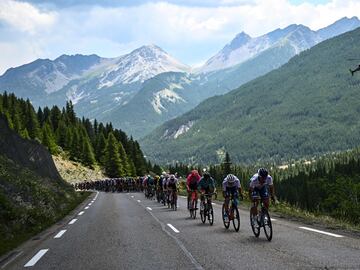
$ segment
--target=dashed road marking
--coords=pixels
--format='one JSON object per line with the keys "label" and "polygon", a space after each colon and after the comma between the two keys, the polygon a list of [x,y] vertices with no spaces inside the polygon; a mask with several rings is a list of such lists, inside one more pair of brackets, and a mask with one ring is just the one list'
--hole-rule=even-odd
{"label": "dashed road marking", "polygon": [[131,196],[131,198],[134,198],[134,196]]}
{"label": "dashed road marking", "polygon": [[41,258],[42,257],[46,254],[49,249],[43,249],[41,250],[28,262],[23,266],[26,267],[31,267],[35,265]]}
{"label": "dashed road marking", "polygon": [[63,237],[62,236],[67,230],[62,230],[55,236],[53,237],[56,239]]}
{"label": "dashed road marking", "polygon": [[140,203],[142,201],[138,200],[136,201]]}
{"label": "dashed road marking", "polygon": [[68,224],[70,225],[74,224],[77,220],[78,219],[72,219]]}
{"label": "dashed road marking", "polygon": [[335,237],[340,238],[344,236],[341,235],[330,233],[323,231],[310,228],[306,227],[300,227],[298,228],[306,230],[319,233]]}
{"label": "dashed road marking", "polygon": [[212,205],[218,205],[216,203],[212,203]]}
{"label": "dashed road marking", "polygon": [[77,214],[80,216],[84,214],[84,211],[82,211]]}
{"label": "dashed road marking", "polygon": [[179,233],[180,231],[176,229],[173,225],[169,224],[166,225],[169,226],[175,233]]}
{"label": "dashed road marking", "polygon": [[85,210],[89,209],[89,206],[88,206],[84,208]]}
{"label": "dashed road marking", "polygon": [[152,208],[148,207],[145,207],[149,210],[152,211]]}
{"label": "dashed road marking", "polygon": [[271,221],[277,221],[277,219],[271,218]]}

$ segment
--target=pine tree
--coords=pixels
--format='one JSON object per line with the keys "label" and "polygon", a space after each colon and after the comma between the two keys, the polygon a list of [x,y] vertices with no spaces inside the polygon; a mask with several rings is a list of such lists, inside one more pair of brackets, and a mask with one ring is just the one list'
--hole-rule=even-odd
{"label": "pine tree", "polygon": [[120,141],[119,143],[118,141],[118,146],[120,158],[123,170],[123,173],[126,175],[128,175],[130,169],[129,167],[128,158],[124,148]]}
{"label": "pine tree", "polygon": [[120,155],[119,153],[118,144],[115,137],[114,137],[113,133],[109,133],[108,139],[106,144],[104,160],[105,173],[110,177],[113,178],[119,177],[123,175],[123,169],[121,163]]}
{"label": "pine tree", "polygon": [[52,126],[52,127],[54,131],[58,129],[59,124],[61,120],[61,111],[57,106],[53,106],[50,112],[50,118]]}
{"label": "pine tree", "polygon": [[56,134],[57,144],[64,149],[66,149],[67,141],[67,132],[68,130],[65,124],[62,120],[60,120],[58,126],[57,131],[56,129]]}
{"label": "pine tree", "polygon": [[29,135],[31,139],[40,139],[40,132],[39,123],[37,117],[33,108],[29,100],[27,100],[26,103],[26,115],[27,119],[26,124],[26,128],[28,131]]}
{"label": "pine tree", "polygon": [[72,139],[70,151],[70,159],[74,160],[75,161],[79,161],[81,158],[81,149],[82,143],[81,145],[80,135],[78,129],[73,129],[72,135],[73,133]]}
{"label": "pine tree", "polygon": [[104,164],[104,160],[103,159],[105,151],[106,145],[106,140],[104,135],[101,131],[101,133],[99,133],[97,141],[95,153],[96,159],[100,164]]}
{"label": "pine tree", "polygon": [[30,137],[28,132],[26,128],[24,129],[20,132],[20,135],[22,138],[30,140]]}
{"label": "pine tree", "polygon": [[91,147],[90,140],[86,137],[84,137],[83,140],[82,152],[83,154],[82,159],[82,163],[87,166],[91,168],[92,168],[96,161],[92,146]]}
{"label": "pine tree", "polygon": [[42,144],[47,147],[51,154],[57,154],[57,144],[56,146],[54,135],[50,126],[49,122],[47,122],[43,125],[42,132]]}
{"label": "pine tree", "polygon": [[70,123],[75,124],[76,122],[76,114],[75,114],[73,105],[71,100],[66,103],[66,114],[68,119]]}

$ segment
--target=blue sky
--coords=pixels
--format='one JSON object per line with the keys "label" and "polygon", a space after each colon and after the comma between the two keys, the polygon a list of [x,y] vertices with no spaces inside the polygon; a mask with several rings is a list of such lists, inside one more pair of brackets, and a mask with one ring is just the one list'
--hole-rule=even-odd
{"label": "blue sky", "polygon": [[220,50],[236,36],[239,32],[243,31],[254,37],[264,34],[277,28],[283,28],[293,23],[306,25],[315,30],[324,27],[345,16],[349,17],[356,16],[360,17],[360,0],[192,0],[148,0],[101,0],[0,0],[0,74],[9,68],[33,61],[39,58],[48,58],[53,59],[63,54],[97,54],[103,57],[116,57],[127,53],[145,44],[156,44],[185,64],[198,66]]}

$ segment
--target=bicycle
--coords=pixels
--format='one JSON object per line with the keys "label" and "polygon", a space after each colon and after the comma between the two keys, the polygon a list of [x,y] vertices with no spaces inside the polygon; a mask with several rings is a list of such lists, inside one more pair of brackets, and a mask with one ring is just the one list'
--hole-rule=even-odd
{"label": "bicycle", "polygon": [[197,192],[196,190],[192,190],[191,192],[190,199],[189,212],[190,210],[190,218],[196,219],[196,212],[198,208],[197,207],[198,200],[197,199]]}
{"label": "bicycle", "polygon": [[[252,228],[253,234],[254,232],[255,237],[259,237],[261,228],[262,226],[266,237],[268,241],[271,241],[272,239],[273,234],[272,225],[271,219],[268,211],[264,205],[263,204],[263,200],[261,200],[260,204],[261,208],[259,214],[257,215],[253,215],[250,209],[250,223]],[[255,207],[255,203],[254,201],[253,207]]]}
{"label": "bicycle", "polygon": [[[200,205],[200,214],[202,223],[206,223],[206,219],[207,217],[210,224],[211,225],[213,225],[214,219],[214,214],[212,205],[211,200],[212,195],[214,195],[217,193],[210,193],[208,194],[204,194],[205,198],[204,200],[201,200]],[[206,200],[206,204],[205,202]]]}
{"label": "bicycle", "polygon": [[170,209],[170,206],[172,210],[177,211],[177,195],[176,190],[172,190],[170,191],[169,202],[170,202],[168,206],[169,206]]}
{"label": "bicycle", "polygon": [[235,198],[232,194],[231,197],[229,201],[228,209],[226,212],[225,206],[225,202],[223,203],[222,208],[222,217],[225,228],[228,229],[230,225],[230,221],[232,221],[235,231],[238,232],[240,228],[240,218],[239,211],[237,205],[237,198]]}

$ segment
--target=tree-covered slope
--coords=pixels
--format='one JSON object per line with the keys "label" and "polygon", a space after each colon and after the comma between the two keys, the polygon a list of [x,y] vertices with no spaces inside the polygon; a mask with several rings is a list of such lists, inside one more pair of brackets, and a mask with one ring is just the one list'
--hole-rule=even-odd
{"label": "tree-covered slope", "polygon": [[77,205],[83,199],[83,195],[79,193],[75,193],[74,189],[61,178],[47,149],[37,142],[24,139],[9,128],[6,120],[0,115],[0,229],[0,255],[14,247],[31,236],[41,231],[61,218]]}
{"label": "tree-covered slope", "polygon": [[[360,56],[360,28],[323,42],[293,58],[280,68],[252,81],[225,95],[207,99],[191,111],[180,117],[166,123],[140,142],[147,156],[158,162],[165,162],[178,160],[193,162],[217,162],[217,156],[225,150],[229,151],[236,161],[249,162],[260,159],[285,159],[293,157],[305,156],[330,151],[352,148],[360,144],[360,77],[358,73],[352,77],[348,70],[351,64],[347,59]],[[190,128],[179,137],[179,132],[186,126]]]}

